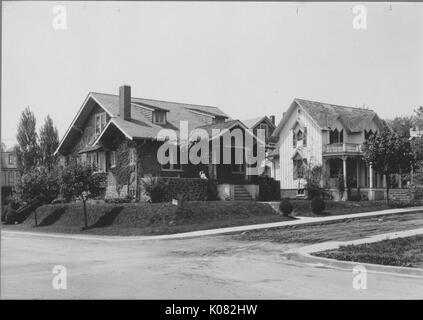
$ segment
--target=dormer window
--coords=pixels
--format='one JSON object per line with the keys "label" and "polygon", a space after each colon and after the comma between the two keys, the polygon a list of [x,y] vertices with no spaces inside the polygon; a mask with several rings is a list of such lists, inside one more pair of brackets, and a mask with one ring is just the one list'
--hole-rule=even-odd
{"label": "dormer window", "polygon": [[161,124],[162,125],[166,124],[166,112],[164,111],[159,110],[155,110],[153,113],[153,123],[157,124]]}
{"label": "dormer window", "polygon": [[343,130],[338,131],[338,129],[333,129],[335,130],[331,130],[329,134],[329,143],[332,144],[339,143],[343,143]]}

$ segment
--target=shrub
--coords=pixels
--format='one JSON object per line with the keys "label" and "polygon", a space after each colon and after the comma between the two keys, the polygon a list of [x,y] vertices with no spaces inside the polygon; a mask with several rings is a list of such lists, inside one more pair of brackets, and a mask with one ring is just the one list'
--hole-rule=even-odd
{"label": "shrub", "polygon": [[353,201],[361,201],[361,194],[358,192],[359,193],[355,193],[350,195],[348,200]]}
{"label": "shrub", "polygon": [[321,214],[325,209],[325,205],[324,200],[319,197],[314,197],[311,201],[311,208],[314,214]]}
{"label": "shrub", "polygon": [[207,200],[210,201],[215,201],[219,199],[218,196],[217,184],[217,180],[215,180],[209,179],[207,182]]}
{"label": "shrub", "polygon": [[60,190],[59,177],[57,170],[50,170],[40,167],[23,174],[19,180],[17,186],[17,191],[19,199],[24,202],[29,202],[37,198],[41,201],[45,203],[49,203],[53,200],[58,196]]}
{"label": "shrub", "polygon": [[163,200],[165,191],[165,185],[160,182],[158,178],[159,177],[150,177],[152,178],[147,178],[140,180],[142,181],[142,185],[144,189],[145,194],[150,197],[151,202],[155,203],[164,201]]}
{"label": "shrub", "polygon": [[281,202],[280,200],[279,209],[284,215],[284,216],[288,216],[293,210],[293,207],[289,200],[286,198],[284,198]]}

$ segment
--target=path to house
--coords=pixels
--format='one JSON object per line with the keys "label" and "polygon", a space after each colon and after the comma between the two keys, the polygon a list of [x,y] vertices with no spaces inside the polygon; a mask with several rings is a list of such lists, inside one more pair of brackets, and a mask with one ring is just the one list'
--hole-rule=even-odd
{"label": "path to house", "polygon": [[173,234],[150,236],[106,236],[66,234],[50,233],[34,232],[3,230],[1,232],[7,235],[20,235],[37,236],[78,240],[109,241],[138,241],[155,240],[178,239],[225,234],[245,231],[265,229],[298,225],[317,224],[327,222],[339,221],[352,219],[388,215],[423,211],[423,207],[413,207],[409,208],[398,208],[369,212],[341,215],[318,217],[296,217],[296,220],[250,225],[204,230]]}
{"label": "path to house", "polygon": [[[287,250],[304,244],[293,243],[285,244],[257,241],[235,241],[231,235],[223,235],[184,239],[112,242],[58,238],[53,240],[49,237],[7,233],[2,235],[1,248],[1,298],[46,298],[59,299],[89,298],[192,299],[357,299],[423,299],[423,279],[419,279],[395,275],[368,273],[367,290],[355,290],[352,285],[354,274],[349,271],[320,268],[300,262],[289,260],[283,253]],[[55,265],[64,265],[67,270],[67,290],[55,290],[52,285],[54,275],[52,270]]]}

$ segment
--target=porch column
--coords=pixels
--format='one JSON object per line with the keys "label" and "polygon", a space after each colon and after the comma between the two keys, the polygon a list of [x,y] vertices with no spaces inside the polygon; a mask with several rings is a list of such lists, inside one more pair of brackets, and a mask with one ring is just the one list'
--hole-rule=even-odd
{"label": "porch column", "polygon": [[326,183],[325,183],[327,168],[327,160],[323,158],[322,161],[322,177],[320,182],[320,186],[323,188],[324,188]]}
{"label": "porch column", "polygon": [[402,183],[401,174],[397,174],[398,184],[398,188],[401,189],[402,187]]}
{"label": "porch column", "polygon": [[343,171],[344,187],[346,191],[347,188],[347,157],[342,157],[343,165]]}
{"label": "porch column", "polygon": [[356,187],[359,188],[360,186],[360,159],[357,159],[356,164],[356,183],[357,183]]}
{"label": "porch column", "polygon": [[386,175],[383,175],[383,188],[386,188],[387,186]]}
{"label": "porch column", "polygon": [[369,188],[370,188],[368,192],[368,196],[369,200],[375,200],[375,190],[373,190],[374,185],[373,182],[373,168],[371,164],[369,166],[369,179],[370,177],[369,185],[370,183]]}

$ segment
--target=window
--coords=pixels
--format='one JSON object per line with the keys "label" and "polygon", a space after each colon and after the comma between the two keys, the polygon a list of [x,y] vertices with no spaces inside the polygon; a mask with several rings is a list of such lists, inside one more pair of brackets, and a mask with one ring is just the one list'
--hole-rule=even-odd
{"label": "window", "polygon": [[129,151],[129,164],[131,165],[135,165],[136,163],[136,149],[134,148],[130,148]]}
{"label": "window", "polygon": [[153,112],[153,122],[157,124],[166,124],[166,113],[163,111],[157,111],[157,110]]}
{"label": "window", "polygon": [[100,113],[95,116],[95,133],[96,135],[100,134],[106,125],[106,113]]}
{"label": "window", "polygon": [[15,156],[13,154],[9,154],[8,157],[8,164],[10,165],[14,165],[15,163]]}
{"label": "window", "polygon": [[266,124],[263,123],[259,125],[258,129],[264,130],[264,134],[266,139],[267,139],[269,134],[268,129],[268,128],[267,124]]}
{"label": "window", "polygon": [[294,148],[298,146],[299,147],[308,145],[307,144],[307,128],[303,128],[301,129],[293,130],[293,146]]}
{"label": "window", "polygon": [[116,151],[111,151],[109,155],[110,158],[109,159],[110,167],[112,168],[116,167]]}
{"label": "window", "polygon": [[98,153],[98,168],[97,170],[101,172],[105,172],[106,170],[106,161],[105,152],[103,151]]}
{"label": "window", "polygon": [[330,144],[341,143],[343,143],[343,130],[338,131],[338,129],[334,129],[336,130],[331,130],[329,134],[330,136],[329,135]]}
{"label": "window", "polygon": [[10,185],[14,185],[15,181],[15,172],[11,171],[10,171],[8,173],[8,184]]}
{"label": "window", "polygon": [[377,131],[373,132],[372,130],[367,131],[366,129],[364,132],[365,140],[369,140],[372,135],[377,134]]}
{"label": "window", "polygon": [[305,168],[307,164],[307,160],[305,159],[294,159],[293,162],[293,178],[296,179],[304,178]]}

